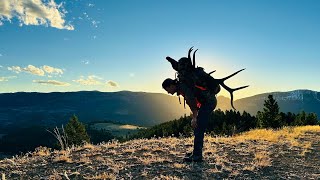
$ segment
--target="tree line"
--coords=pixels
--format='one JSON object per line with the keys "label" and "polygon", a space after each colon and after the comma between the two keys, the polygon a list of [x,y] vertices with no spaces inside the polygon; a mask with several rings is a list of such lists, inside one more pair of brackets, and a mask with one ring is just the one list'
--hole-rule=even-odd
{"label": "tree line", "polygon": [[[219,109],[216,110],[211,113],[206,131],[206,133],[217,135],[232,135],[252,129],[257,128],[271,128],[275,129],[280,128],[284,126],[293,126],[316,125],[320,125],[320,121],[315,113],[306,113],[304,110],[297,114],[289,112],[285,113],[281,112],[278,104],[271,94],[264,102],[264,107],[262,111],[258,111],[256,116],[251,116],[248,112],[244,111],[241,114],[239,111],[229,110],[223,111]],[[168,136],[172,136],[176,137],[181,136],[192,136],[192,129],[190,124],[191,120],[191,116],[185,116],[174,120],[154,126],[151,128],[143,130],[129,137],[129,139],[140,138],[163,137]]]}

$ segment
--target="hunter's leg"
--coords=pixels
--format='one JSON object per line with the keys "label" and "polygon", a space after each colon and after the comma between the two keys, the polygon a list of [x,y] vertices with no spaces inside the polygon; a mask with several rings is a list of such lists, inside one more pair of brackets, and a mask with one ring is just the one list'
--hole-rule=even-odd
{"label": "hunter's leg", "polygon": [[194,147],[193,154],[196,155],[202,156],[202,152],[204,136],[204,133],[206,129],[210,116],[211,112],[213,111],[216,106],[216,101],[212,101],[212,102],[205,104],[199,109],[197,120],[197,127],[198,128],[194,129],[194,137],[195,135],[194,142]]}

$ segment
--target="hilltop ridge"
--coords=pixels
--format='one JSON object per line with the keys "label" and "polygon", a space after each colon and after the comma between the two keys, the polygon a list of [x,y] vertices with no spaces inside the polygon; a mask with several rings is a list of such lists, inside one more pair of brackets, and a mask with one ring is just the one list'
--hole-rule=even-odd
{"label": "hilltop ridge", "polygon": [[278,131],[259,129],[253,130],[234,137],[214,137],[207,135],[205,137],[204,150],[204,163],[186,163],[182,161],[185,152],[192,150],[193,143],[193,139],[184,137],[176,138],[169,137],[165,138],[139,139],[121,143],[113,141],[96,145],[87,144],[62,151],[53,150],[43,147],[39,147],[33,152],[0,161],[0,173],[4,178],[13,179],[131,179],[206,179],[229,178],[241,178],[258,179],[265,178],[269,179],[288,178],[304,179],[309,178],[318,178],[320,174],[319,166],[320,162],[320,145],[318,138],[320,134],[320,126],[305,126],[301,127],[286,127]]}

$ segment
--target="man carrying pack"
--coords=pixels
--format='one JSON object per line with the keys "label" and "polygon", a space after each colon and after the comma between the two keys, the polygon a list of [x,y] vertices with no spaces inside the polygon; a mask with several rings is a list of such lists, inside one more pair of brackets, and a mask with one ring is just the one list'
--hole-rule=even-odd
{"label": "man carrying pack", "polygon": [[190,47],[188,54],[188,58],[184,57],[180,58],[178,62],[170,57],[165,58],[171,63],[173,69],[177,71],[178,77],[174,80],[169,78],[163,81],[162,86],[168,93],[173,94],[177,93],[180,102],[180,94],[184,97],[192,112],[192,119],[191,124],[194,131],[194,148],[192,153],[187,153],[184,160],[188,162],[201,162],[203,158],[202,153],[204,134],[207,125],[210,117],[211,112],[216,108],[217,102],[216,96],[220,91],[220,85],[226,89],[230,93],[231,97],[231,106],[235,109],[233,105],[233,92],[245,88],[249,86],[244,86],[234,89],[229,87],[224,84],[224,81],[235,75],[245,69],[242,69],[226,77],[221,79],[216,79],[209,75],[214,72],[206,73],[203,68],[195,66],[195,56],[196,50],[193,55],[193,64],[191,61],[190,53],[194,50]]}
{"label": "man carrying pack", "polygon": [[173,95],[175,93],[184,97],[192,112],[192,118],[191,125],[194,130],[194,148],[192,153],[187,153],[184,160],[188,162],[194,161],[192,162],[201,162],[203,158],[202,153],[203,144],[204,138],[204,133],[210,117],[211,112],[214,110],[217,104],[217,100],[214,93],[207,90],[203,90],[196,88],[189,87],[184,83],[179,83],[178,81],[168,78],[162,83],[162,87],[169,93]]}

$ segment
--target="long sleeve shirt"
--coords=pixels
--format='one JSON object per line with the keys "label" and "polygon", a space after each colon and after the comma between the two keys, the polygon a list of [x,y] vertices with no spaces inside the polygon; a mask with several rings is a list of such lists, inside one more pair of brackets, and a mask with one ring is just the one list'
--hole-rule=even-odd
{"label": "long sleeve shirt", "polygon": [[214,99],[215,97],[216,99],[215,94],[207,90],[201,90],[200,88],[194,87],[190,87],[183,83],[179,83],[177,86],[177,93],[178,95],[182,95],[185,99],[192,112],[193,111],[198,110],[201,106],[201,104],[205,104],[205,103]]}

